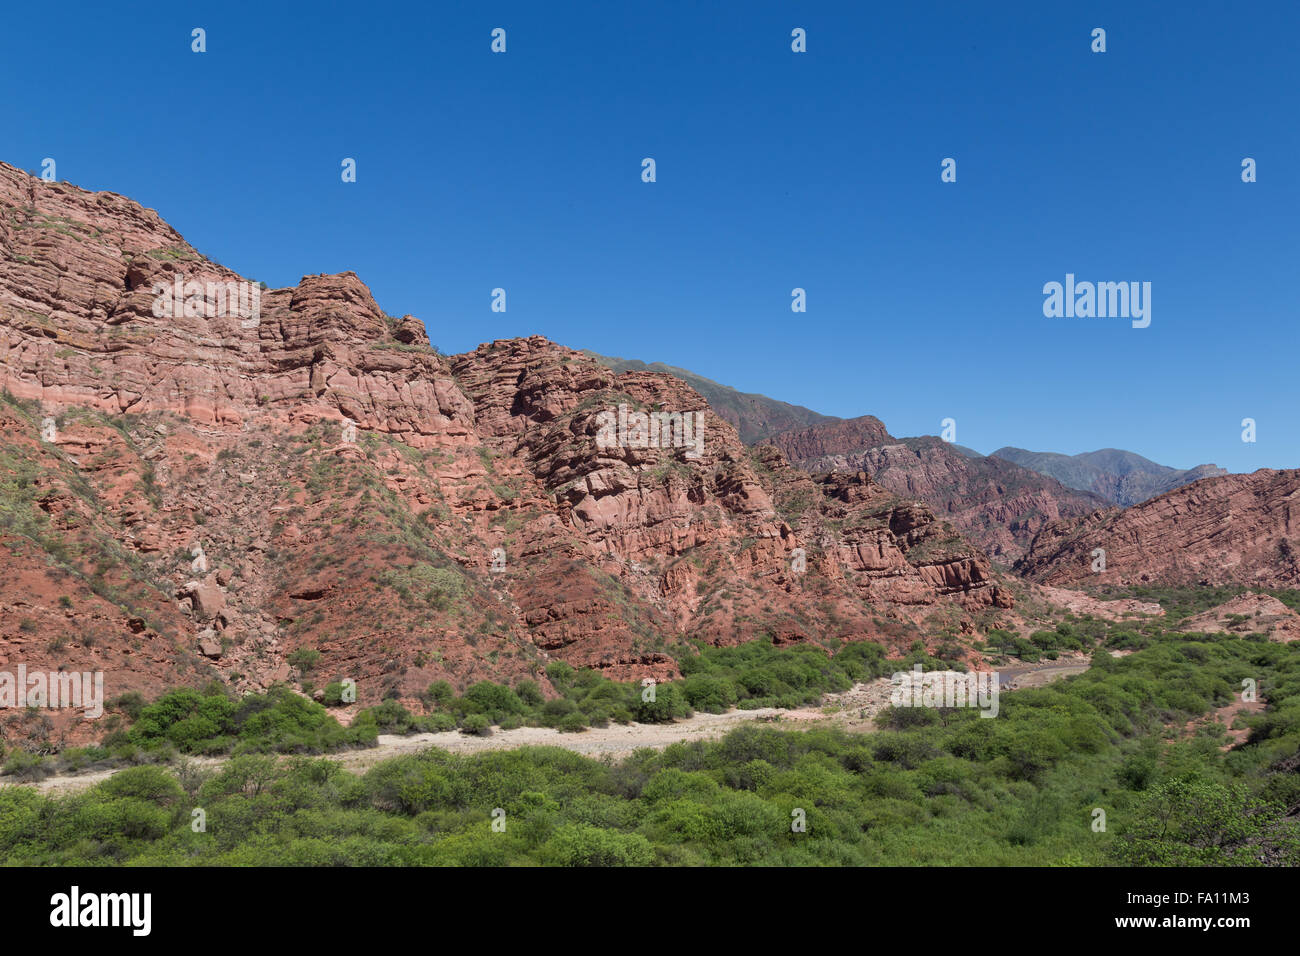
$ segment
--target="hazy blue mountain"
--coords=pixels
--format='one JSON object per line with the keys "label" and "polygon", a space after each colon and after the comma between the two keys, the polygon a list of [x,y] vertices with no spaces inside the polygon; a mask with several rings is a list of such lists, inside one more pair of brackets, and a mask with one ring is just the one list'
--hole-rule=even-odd
{"label": "hazy blue mountain", "polygon": [[1056,479],[1067,487],[1095,493],[1120,506],[1128,507],[1202,478],[1227,474],[1226,470],[1212,464],[1205,464],[1184,470],[1161,465],[1132,452],[1118,449],[1106,449],[1074,455],[1045,452],[1035,452],[1008,446],[994,451],[992,455]]}

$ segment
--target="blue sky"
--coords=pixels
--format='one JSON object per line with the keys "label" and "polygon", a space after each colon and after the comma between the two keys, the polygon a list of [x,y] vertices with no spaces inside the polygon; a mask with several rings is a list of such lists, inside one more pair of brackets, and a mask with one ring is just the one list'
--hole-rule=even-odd
{"label": "blue sky", "polygon": [[[1296,393],[1300,260],[1300,81],[1298,4],[1148,3],[586,3],[72,3],[10,6],[0,44],[6,96],[0,103],[1,159],[33,171],[52,156],[64,181],[125,194],[155,209],[201,251],[244,275],[279,288],[312,273],[356,270],[387,312],[419,315],[444,353],[535,332],[572,346],[685,367],[724,383],[840,415],[877,414],[895,435],[937,434],[943,417],[957,420],[957,441],[986,453],[1004,444],[1069,453],[1121,446],[1179,468],[1210,461],[1237,471],[1300,465]],[[1134,330],[1125,319],[1044,318],[1042,286],[1070,272],[1080,280],[1152,282],[1152,326]],[[792,288],[807,289],[807,314],[790,312]],[[957,183],[940,183],[942,158],[957,159]],[[508,31],[505,55],[489,52],[493,27]],[[342,158],[357,159],[357,183],[340,182]],[[191,53],[191,28],[207,30],[207,53]],[[790,51],[792,28],[807,30],[808,53]],[[508,312],[490,311],[492,288],[507,289]],[[1092,28],[1107,29],[1107,53],[1090,51]],[[642,157],[656,158],[657,183],[641,182]],[[1258,421],[1258,442],[1240,441],[1244,417]],[[1240,162],[1257,160],[1258,183],[1242,183]]]}

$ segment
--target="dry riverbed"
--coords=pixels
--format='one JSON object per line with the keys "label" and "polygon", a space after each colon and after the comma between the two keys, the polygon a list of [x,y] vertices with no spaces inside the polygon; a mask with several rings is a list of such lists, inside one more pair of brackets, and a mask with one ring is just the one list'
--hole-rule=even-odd
{"label": "dry riverbed", "polygon": [[[548,728],[526,727],[509,730],[496,730],[488,737],[468,736],[455,731],[406,735],[380,735],[376,747],[321,755],[355,772],[363,772],[383,760],[432,748],[464,754],[531,746],[556,746],[591,757],[621,760],[641,748],[662,749],[674,743],[717,739],[742,724],[757,720],[773,726],[796,726],[819,722],[854,732],[872,731],[875,716],[889,703],[891,684],[887,677],[857,684],[848,691],[826,695],[820,706],[793,710],[771,708],[732,710],[722,714],[701,713],[667,724],[615,724],[571,734]],[[1081,661],[1047,662],[999,669],[1002,691],[1040,686],[1058,678],[1087,670],[1086,658]],[[103,781],[125,768],[118,767],[75,774],[58,774],[28,785],[42,792],[58,795],[80,791]],[[219,767],[227,757],[191,758],[193,765],[213,769]],[[0,786],[21,785],[1,781]]]}

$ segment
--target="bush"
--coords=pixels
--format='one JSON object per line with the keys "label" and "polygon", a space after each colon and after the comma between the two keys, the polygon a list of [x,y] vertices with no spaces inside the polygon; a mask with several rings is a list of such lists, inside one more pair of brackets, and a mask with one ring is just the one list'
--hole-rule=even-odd
{"label": "bush", "polygon": [[567,684],[572,678],[575,672],[574,668],[562,661],[553,661],[547,665],[546,669],[547,675],[551,682],[558,689]]}
{"label": "bush", "polygon": [[524,703],[509,687],[488,681],[481,681],[468,688],[461,700],[461,705],[467,713],[487,715],[494,722],[508,714],[523,714],[526,709]]}
{"label": "bush", "polygon": [[936,708],[925,706],[891,706],[883,710],[876,720],[878,726],[892,730],[901,730],[932,725],[940,722],[940,717]]}
{"label": "bush", "polygon": [[132,721],[137,720],[146,705],[143,695],[135,691],[130,691],[122,694],[108,703],[108,709],[122,712]]}
{"label": "bush", "polygon": [[156,766],[137,766],[121,770],[97,786],[98,794],[114,798],[131,798],[146,801],[161,806],[173,805],[185,797],[183,789],[175,778]]}
{"label": "bush", "polygon": [[389,699],[358,714],[358,720],[362,714],[367,714],[374,723],[380,730],[394,734],[405,734],[411,729],[416,719],[398,701]]}
{"label": "bush", "polygon": [[322,706],[280,685],[264,695],[247,695],[236,703],[219,692],[201,694],[189,688],[171,691],[144,708],[127,736],[129,741],[147,750],[157,750],[168,743],[185,753],[222,753],[236,749],[259,752],[316,753],[345,746],[372,744],[378,731],[375,719],[357,720],[350,728],[343,728]]}
{"label": "bush", "polygon": [[435,712],[420,719],[420,727],[422,731],[435,733],[444,732],[456,729],[457,722],[454,716],[441,712]]}
{"label": "bush", "polygon": [[321,655],[319,651],[313,648],[303,647],[295,650],[288,655],[287,660],[289,664],[305,674],[314,668],[319,662]]}
{"label": "bush", "polygon": [[344,698],[345,685],[341,682],[335,681],[327,684],[323,691],[322,703],[326,706],[340,706],[345,703]]}
{"label": "bush", "polygon": [[556,727],[562,732],[584,732],[588,727],[587,718],[581,712],[575,711],[562,717]]}
{"label": "bush", "polygon": [[466,735],[491,736],[491,723],[484,714],[469,714],[461,722],[461,732]]}
{"label": "bush", "polygon": [[1265,860],[1280,866],[1300,865],[1300,833],[1294,824],[1284,820],[1285,807],[1254,797],[1241,784],[1221,785],[1193,772],[1153,788],[1133,814],[1132,822],[1122,828],[1121,838],[1111,846],[1112,857],[1122,866],[1254,866]]}
{"label": "bush", "polygon": [[712,713],[723,713],[734,705],[738,699],[736,688],[731,682],[723,679],[700,675],[687,678],[682,685],[682,693],[692,708]]}
{"label": "bush", "polygon": [[45,758],[20,750],[15,750],[8,758],[0,770],[0,774],[13,777],[24,782],[38,782],[48,775],[48,769]]}
{"label": "bush", "polygon": [[653,862],[654,854],[649,841],[641,834],[630,834],[579,824],[561,826],[553,835],[545,847],[545,854],[551,862],[561,866],[574,867],[646,866]]}
{"label": "bush", "polygon": [[417,563],[407,568],[387,570],[379,577],[380,583],[392,588],[409,604],[421,602],[437,610],[445,610],[465,589],[464,575],[452,567],[439,567],[424,563]]}
{"label": "bush", "polygon": [[674,683],[668,683],[655,686],[655,700],[646,700],[643,696],[639,695],[632,711],[636,720],[643,723],[659,723],[670,722],[679,717],[690,717],[693,713],[678,685]]}

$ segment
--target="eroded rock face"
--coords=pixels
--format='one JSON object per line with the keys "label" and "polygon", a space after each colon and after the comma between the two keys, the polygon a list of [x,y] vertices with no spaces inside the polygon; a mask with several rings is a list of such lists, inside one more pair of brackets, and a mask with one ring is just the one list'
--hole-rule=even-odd
{"label": "eroded rock face", "polygon": [[883,422],[873,416],[862,416],[857,418],[837,422],[813,425],[781,433],[763,442],[779,448],[787,458],[794,462],[810,461],[831,456],[847,456],[865,449],[893,442]]}
{"label": "eroded rock face", "polygon": [[856,584],[869,598],[908,604],[933,604],[937,595],[958,594],[974,605],[998,605],[989,559],[960,538],[950,526],[944,527],[927,507],[917,502],[901,500],[869,479],[865,472],[828,474],[814,480],[829,501],[822,518],[841,525],[834,553]]}
{"label": "eroded rock face", "polygon": [[[410,317],[388,320],[355,274],[304,277],[295,289],[263,290],[197,253],[153,212],[112,193],[90,194],[64,183],[44,183],[0,163],[0,305],[5,321],[0,330],[0,386],[15,396],[61,407],[79,406],[116,414],[167,411],[212,426],[316,416],[354,419],[360,427],[396,435],[417,446],[468,438],[473,426],[471,409],[449,376],[445,361],[428,349],[421,325]],[[227,282],[240,287],[245,305],[258,298],[258,316],[251,318],[214,293]],[[154,315],[160,299],[165,316]]]}
{"label": "eroded rock face", "polygon": [[1029,591],[1032,596],[1078,615],[1089,615],[1107,620],[1117,621],[1129,618],[1162,617],[1166,614],[1160,603],[1142,601],[1129,598],[1109,600],[1100,599],[1084,592],[1061,588],[1030,584]]}
{"label": "eroded rock face", "polygon": [[[0,652],[12,663],[104,669],[109,696],[219,679],[244,692],[286,680],[307,692],[344,677],[356,680],[361,704],[392,696],[417,711],[429,682],[536,679],[550,693],[544,667],[553,660],[602,669],[618,679],[672,678],[686,638],[734,644],[766,635],[779,643],[826,637],[881,640],[896,649],[937,637],[932,621],[972,630],[974,616],[1004,613],[1013,603],[985,556],[924,505],[902,498],[857,472],[810,478],[774,448],[750,449],[689,385],[667,374],[642,370],[619,373],[539,337],[499,341],[447,359],[432,350],[419,320],[385,316],[356,275],[307,276],[293,289],[261,290],[257,319],[199,308],[155,315],[156,290],[184,281],[244,281],[196,252],[153,213],[117,195],[89,193],[0,166],[0,486],[6,490],[0,528]],[[667,415],[670,442],[606,441],[602,429],[621,406],[631,414]],[[680,421],[699,421],[688,444]]]}
{"label": "eroded rock face", "polygon": [[[478,422],[496,448],[522,459],[553,500],[562,525],[581,539],[567,553],[587,550],[638,570],[621,577],[651,608],[666,611],[678,631],[728,643],[765,633],[824,634],[830,615],[815,606],[829,597],[844,605],[843,637],[880,636],[872,619],[878,609],[932,605],[948,595],[972,607],[997,606],[987,558],[940,524],[924,506],[899,501],[861,475],[815,483],[772,448],[746,449],[731,425],[713,416],[700,395],[667,374],[639,371],[615,375],[580,354],[536,338],[491,344],[452,360],[457,379],[474,400]],[[599,418],[622,404],[634,409],[704,413],[703,448],[696,457],[683,448],[598,448]],[[554,589],[533,589],[531,615],[554,629],[569,616],[546,608]],[[791,566],[795,549],[802,549],[827,591],[814,596]],[[570,566],[566,587],[576,587],[582,569]],[[842,524],[848,540],[835,540],[830,524]],[[532,548],[529,559],[542,560],[545,552]]]}
{"label": "eroded rock face", "polygon": [[968,457],[936,437],[896,439],[888,434],[878,419],[867,417],[789,432],[771,439],[797,466],[812,473],[865,470],[877,483],[897,495],[922,501],[994,559],[1008,566],[1024,554],[1035,534],[1051,521],[1085,515],[1108,504],[1099,496],[1066,488],[1055,480],[999,458]]}
{"label": "eroded rock face", "polygon": [[1265,594],[1247,592],[1207,611],[1189,618],[1179,624],[1179,630],[1202,633],[1267,634],[1272,641],[1285,642],[1300,640],[1300,615],[1276,598]]}
{"label": "eroded rock face", "polygon": [[[1262,469],[1251,474],[1205,478],[1125,510],[1107,509],[1077,520],[1052,523],[1039,532],[1025,558],[1017,564],[1017,571],[1032,579],[1051,584],[1141,585],[1240,584],[1277,588],[1295,587],[1300,580],[1300,470]],[[1093,571],[1097,548],[1105,551],[1105,571]]]}

